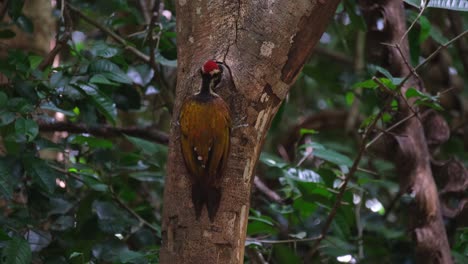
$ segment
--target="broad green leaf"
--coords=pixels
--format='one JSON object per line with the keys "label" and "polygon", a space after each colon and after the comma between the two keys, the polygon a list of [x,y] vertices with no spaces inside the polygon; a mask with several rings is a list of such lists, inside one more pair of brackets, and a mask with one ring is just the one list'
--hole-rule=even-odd
{"label": "broad green leaf", "polygon": [[330,206],[331,204],[331,199],[333,196],[331,192],[327,189],[327,187],[321,184],[310,182],[297,182],[297,186],[301,193],[304,200],[305,201],[313,203],[318,203],[322,204],[326,206]]}
{"label": "broad green leaf", "polygon": [[10,236],[7,236],[9,235],[5,232],[3,231],[5,230],[0,229],[0,241],[6,241],[11,240]]}
{"label": "broad green leaf", "polygon": [[299,264],[303,263],[303,262],[300,258],[295,252],[293,248],[288,245],[279,244],[275,244],[273,248],[273,252],[274,258],[276,261],[275,263]]}
{"label": "broad green leaf", "polygon": [[79,135],[74,137],[71,141],[71,143],[78,144],[85,144],[91,147],[96,148],[101,148],[108,149],[113,147],[113,143],[111,141],[104,139],[94,137],[90,136],[85,136]]}
{"label": "broad green leaf", "polygon": [[26,99],[20,97],[16,97],[14,98],[10,98],[7,103],[8,110],[12,111],[13,112],[18,112],[24,114],[26,114],[31,112],[34,110],[34,106],[29,103]]}
{"label": "broad green leaf", "polygon": [[3,249],[2,256],[2,263],[9,264],[30,264],[32,260],[32,254],[28,242],[23,239],[16,237],[8,241]]}
{"label": "broad green leaf", "polygon": [[111,85],[116,86],[120,84],[113,82],[112,82],[108,79],[102,74],[94,74],[89,81],[90,83],[99,84]]}
{"label": "broad green leaf", "polygon": [[345,9],[347,14],[348,14],[352,24],[356,28],[362,31],[366,31],[367,28],[363,16],[356,13],[357,7],[357,2],[348,0],[344,1],[343,0],[344,8]]}
{"label": "broad green leaf", "polygon": [[0,111],[0,127],[5,126],[14,122],[16,117],[17,116],[13,113],[8,111]]}
{"label": "broad green leaf", "polygon": [[25,119],[21,117],[16,120],[15,124],[15,128],[16,138],[17,142],[30,142],[34,140],[38,134],[39,132],[39,128],[37,124],[34,120],[29,119]]}
{"label": "broad green leaf", "polygon": [[419,23],[420,25],[419,44],[421,44],[429,37],[431,30],[432,27],[430,22],[425,16],[421,16],[420,19]]}
{"label": "broad green leaf", "polygon": [[356,83],[352,86],[352,89],[363,88],[374,89],[378,87],[378,85],[374,80],[370,79],[365,81]]}
{"label": "broad green leaf", "polygon": [[101,92],[99,90],[96,86],[92,85],[84,84],[79,84],[79,88],[92,99],[93,102],[96,107],[106,118],[110,122],[115,125],[117,113],[117,110],[115,104],[108,96]]}
{"label": "broad green leaf", "polygon": [[329,162],[333,163],[337,165],[344,165],[348,167],[352,166],[353,162],[350,158],[342,154],[330,149],[327,149],[321,145],[315,142],[313,144],[312,142],[313,151],[313,155]]}
{"label": "broad green leaf", "polygon": [[345,96],[346,104],[349,106],[351,106],[353,103],[355,99],[355,94],[352,92],[347,92]]}
{"label": "broad green leaf", "polygon": [[422,4],[422,3],[427,2],[428,2],[427,7],[455,10],[462,11],[468,11],[468,1],[466,0],[427,0],[423,2],[422,1],[423,0],[403,0],[407,3],[416,7],[420,8]]}
{"label": "broad green leaf", "polygon": [[0,91],[0,109],[2,109],[6,107],[7,106],[8,98],[8,97],[5,93]]}
{"label": "broad green leaf", "polygon": [[260,221],[249,221],[247,229],[247,234],[251,236],[253,235],[262,234],[268,234],[273,235],[278,233],[278,231],[274,226],[264,222]]}
{"label": "broad green leaf", "polygon": [[113,57],[119,53],[119,49],[115,47],[113,47],[103,42],[99,42],[91,48],[91,53],[95,56],[105,58],[109,58]]}
{"label": "broad green leaf", "polygon": [[136,147],[148,155],[153,155],[162,151],[164,151],[162,145],[152,142],[143,139],[125,135],[126,138]]}
{"label": "broad green leaf", "polygon": [[2,159],[0,159],[0,195],[2,195],[8,199],[12,198],[13,192],[13,187],[12,182],[10,178],[11,177],[10,168],[6,161]]}
{"label": "broad green leaf", "polygon": [[32,157],[28,157],[30,158],[26,158],[25,162],[27,166],[29,172],[33,177],[47,192],[51,193],[54,191],[56,184],[56,180],[59,176],[45,161],[38,158]]}
{"label": "broad green leaf", "polygon": [[169,60],[164,57],[160,54],[157,54],[155,60],[160,64],[164,66],[176,68],[174,67],[177,67],[177,60]]}
{"label": "broad green leaf", "polygon": [[285,161],[280,158],[272,154],[266,152],[262,152],[259,160],[264,164],[270,167],[274,167],[283,168],[288,165]]}
{"label": "broad green leaf", "polygon": [[300,130],[300,134],[301,136],[306,135],[318,134],[318,131],[317,131],[313,129],[311,129],[301,128]]}
{"label": "broad green leaf", "polygon": [[79,252],[72,252],[69,257],[69,259],[72,259],[78,257],[83,256],[83,253]]}
{"label": "broad green leaf", "polygon": [[120,69],[120,67],[116,64],[108,60],[101,59],[91,63],[89,67],[89,72],[93,74],[101,74],[108,79],[115,82],[119,83],[132,84],[132,80],[128,77],[124,71]]}
{"label": "broad green leaf", "polygon": [[145,255],[139,252],[130,250],[121,250],[116,258],[116,259],[122,263],[141,263],[142,259],[144,259]]}
{"label": "broad green leaf", "polygon": [[51,102],[44,102],[44,103],[40,105],[40,108],[46,110],[51,110],[51,111],[63,113],[65,115],[71,117],[76,117],[77,115],[74,111],[70,110],[65,110],[58,107],[54,104]]}

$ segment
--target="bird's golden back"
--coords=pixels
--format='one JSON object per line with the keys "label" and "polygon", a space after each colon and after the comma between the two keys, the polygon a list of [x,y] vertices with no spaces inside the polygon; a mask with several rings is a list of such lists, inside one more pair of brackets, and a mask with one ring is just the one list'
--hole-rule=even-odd
{"label": "bird's golden back", "polygon": [[231,121],[229,108],[225,102],[218,96],[205,97],[201,98],[195,95],[186,100],[181,109],[180,120],[179,118],[181,133],[181,147],[183,156],[193,184],[195,182],[216,186],[220,184],[220,180],[227,162],[230,146],[230,139]]}

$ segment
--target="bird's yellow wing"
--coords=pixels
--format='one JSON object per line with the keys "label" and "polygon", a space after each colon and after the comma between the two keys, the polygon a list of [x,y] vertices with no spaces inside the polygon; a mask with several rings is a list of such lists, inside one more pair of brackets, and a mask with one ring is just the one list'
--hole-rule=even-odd
{"label": "bird's yellow wing", "polygon": [[191,176],[192,182],[202,182],[208,185],[218,185],[226,165],[230,148],[230,137],[231,121],[228,106],[221,98],[217,97],[212,100],[206,101],[201,101],[190,98],[185,102],[181,109],[180,121],[181,137],[181,147],[186,166]]}

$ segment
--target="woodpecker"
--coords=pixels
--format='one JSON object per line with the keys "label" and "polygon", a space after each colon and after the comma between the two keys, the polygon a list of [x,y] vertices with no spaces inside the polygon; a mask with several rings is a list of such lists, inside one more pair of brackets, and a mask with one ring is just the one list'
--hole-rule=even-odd
{"label": "woodpecker", "polygon": [[226,103],[219,95],[214,92],[214,88],[220,83],[223,71],[221,63],[213,60],[209,60],[201,67],[200,71],[202,82],[199,92],[191,96],[183,102],[180,113],[179,119],[181,136],[180,139],[182,153],[192,186],[192,200],[195,211],[196,219],[199,220],[204,204],[206,205],[210,221],[213,222],[219,207],[221,196],[221,182],[227,162],[230,149],[231,119],[229,107]]}

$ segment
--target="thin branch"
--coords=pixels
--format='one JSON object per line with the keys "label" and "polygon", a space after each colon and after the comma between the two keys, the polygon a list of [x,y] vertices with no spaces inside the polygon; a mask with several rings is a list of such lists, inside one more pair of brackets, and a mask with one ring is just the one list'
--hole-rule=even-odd
{"label": "thin branch", "polygon": [[350,180],[354,175],[358,169],[358,166],[363,156],[366,149],[366,142],[369,137],[376,126],[378,121],[380,120],[385,110],[392,99],[390,96],[386,101],[383,108],[380,111],[376,117],[368,127],[362,139],[359,149],[358,153],[349,171],[339,189],[339,193],[337,194],[335,202],[322,228],[321,234],[317,240],[315,241],[309,254],[309,256],[313,256],[318,248],[320,243],[326,236],[333,220],[337,213],[339,207],[341,206],[345,191],[348,184]]}
{"label": "thin branch", "polygon": [[152,225],[152,224],[148,222],[137,213],[131,208],[123,201],[116,195],[112,187],[110,185],[110,190],[114,200],[115,201],[124,209],[126,210],[132,215],[136,218],[137,218],[139,222],[143,225],[147,227],[153,231],[157,233],[159,233],[160,230]]}
{"label": "thin branch", "polygon": [[367,149],[368,148],[373,144],[383,135],[388,133],[392,130],[399,126],[410,119],[416,116],[416,114],[414,113],[400,120],[396,123],[391,126],[384,131],[379,133],[379,134],[368,143],[367,143],[365,148]]}
{"label": "thin branch", "polygon": [[415,25],[422,15],[425,10],[427,5],[426,5],[422,7],[421,6],[420,11],[415,19],[408,28],[402,36],[399,42],[399,44],[401,44],[407,35]]}
{"label": "thin branch", "polygon": [[98,127],[91,127],[81,124],[76,124],[64,122],[58,122],[56,123],[40,123],[39,125],[40,131],[47,132],[64,131],[72,133],[88,133],[96,136],[105,137],[112,137],[121,136],[125,134],[127,135],[136,137],[162,144],[167,145],[169,140],[168,135],[164,132],[153,129],[155,128],[148,127],[144,128],[136,127],[119,128],[106,125],[102,125]]}
{"label": "thin branch", "polygon": [[68,8],[71,10],[75,13],[81,18],[90,24],[94,26],[104,32],[120,44],[124,46],[124,48],[131,52],[138,58],[144,62],[147,63],[151,62],[150,61],[150,57],[129,44],[126,40],[121,37],[108,28],[102,25],[96,21],[82,13],[80,10],[73,6],[67,3]]}
{"label": "thin branch", "polygon": [[[426,64],[428,62],[435,56],[443,49],[446,48],[456,41],[462,37],[466,35],[468,35],[468,30],[465,30],[465,31],[461,33],[446,43],[440,46],[432,53],[422,62],[414,68],[415,73],[419,68],[420,68]],[[400,89],[412,75],[412,73],[409,74],[405,76],[405,77],[399,85]]]}
{"label": "thin branch", "polygon": [[281,204],[283,204],[283,200],[276,192],[272,190],[257,176],[255,176],[254,179],[254,184],[256,188],[272,201]]}
{"label": "thin branch", "polygon": [[300,239],[296,239],[276,240],[267,240],[251,238],[247,238],[246,241],[246,242],[251,243],[255,243],[274,244],[295,243],[309,242],[314,241],[320,240],[320,241],[324,238],[322,235],[318,235],[318,236],[307,238]]}

